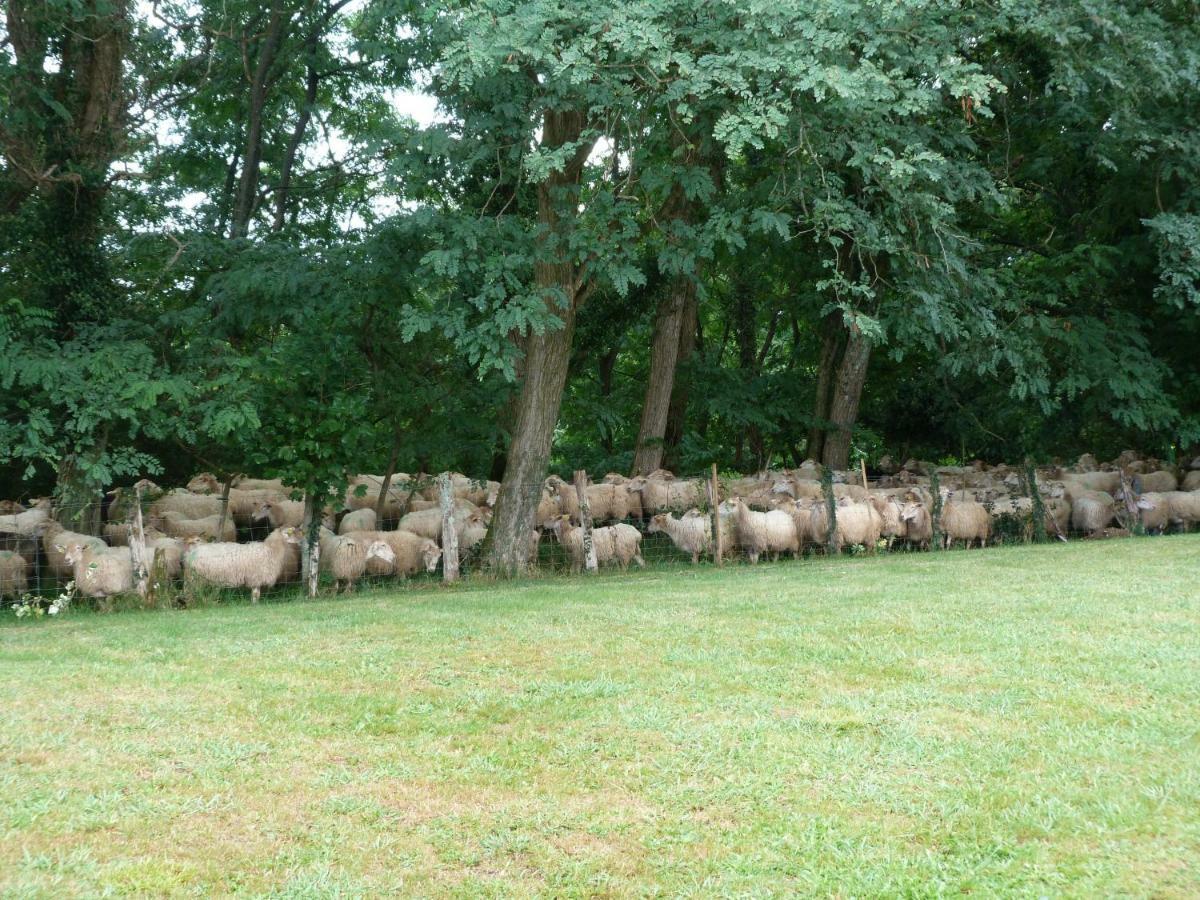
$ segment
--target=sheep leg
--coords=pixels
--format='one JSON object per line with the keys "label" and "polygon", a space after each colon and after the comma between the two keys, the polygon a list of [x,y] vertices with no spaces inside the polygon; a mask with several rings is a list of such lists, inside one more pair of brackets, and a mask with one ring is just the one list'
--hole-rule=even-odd
{"label": "sheep leg", "polygon": [[639,552],[634,555],[634,560],[640,567],[645,568],[645,560]]}
{"label": "sheep leg", "polygon": [[252,588],[251,597],[251,602],[257,604],[260,598],[261,590],[258,586]]}

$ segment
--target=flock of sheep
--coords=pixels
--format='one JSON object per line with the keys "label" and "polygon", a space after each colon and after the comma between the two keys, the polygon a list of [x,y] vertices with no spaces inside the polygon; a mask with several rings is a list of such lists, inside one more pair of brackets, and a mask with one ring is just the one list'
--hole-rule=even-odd
{"label": "flock of sheep", "polygon": [[[938,531],[944,545],[986,546],[1002,519],[1032,536],[1035,504],[1020,470],[1007,466],[938,467],[913,460],[899,467],[882,460],[873,484],[853,473],[834,473],[830,503],[815,463],[723,482],[715,517],[706,481],[679,478],[664,470],[631,479],[614,473],[583,488],[591,515],[593,552],[599,565],[644,565],[643,535],[662,533],[694,563],[720,551],[756,562],[762,557],[801,556],[810,545],[840,549],[858,544],[869,552],[899,544],[927,550]],[[194,477],[185,488],[166,491],[143,481],[145,551],[154,579],[189,579],[219,587],[248,589],[255,602],[263,589],[299,580],[304,504],[277,480],[242,479],[226,486],[207,473]],[[443,516],[435,484],[428,477],[397,474],[389,480],[365,474],[352,479],[339,507],[322,510],[320,567],[338,590],[352,590],[362,576],[399,576],[436,571],[441,560]],[[1085,454],[1075,466],[1038,468],[1036,480],[1047,535],[1112,535],[1139,525],[1149,533],[1188,528],[1200,521],[1200,457],[1178,470],[1128,451],[1106,465]],[[58,521],[47,499],[23,504],[0,500],[0,597],[21,597],[33,583],[72,581],[83,597],[104,598],[134,590],[135,566],[130,546],[135,512],[134,491],[111,491],[100,535],[71,531]],[[587,553],[578,488],[555,475],[545,480],[529,545],[533,562],[547,532],[563,547],[574,573],[584,569]],[[459,549],[469,555],[486,537],[499,484],[453,474],[451,519]]]}

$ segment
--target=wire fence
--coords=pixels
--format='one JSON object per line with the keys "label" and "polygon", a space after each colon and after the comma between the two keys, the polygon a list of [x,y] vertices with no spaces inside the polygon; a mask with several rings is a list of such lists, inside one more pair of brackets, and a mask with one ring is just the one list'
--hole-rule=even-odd
{"label": "wire fence", "polygon": [[[222,486],[210,478],[187,489],[162,490],[144,481],[83,508],[52,508],[48,501],[7,505],[0,517],[0,597],[13,603],[51,604],[64,595],[105,609],[119,603],[147,606],[193,606],[266,596],[277,598],[497,577],[491,522],[499,485],[447,472],[440,476],[359,477],[339,502],[314,511],[279,485]],[[823,554],[909,552],[1141,532],[1145,516],[1133,486],[1122,483],[1108,510],[1089,520],[1074,513],[1055,484],[1029,466],[1001,480],[965,472],[868,479],[866,472],[835,473],[813,469],[722,477],[714,470],[692,479],[661,474],[636,480],[610,474],[596,481],[580,470],[570,481],[554,476],[522,491],[537,502],[536,529],[529,534],[523,576],[563,576],[643,567],[730,566]]]}

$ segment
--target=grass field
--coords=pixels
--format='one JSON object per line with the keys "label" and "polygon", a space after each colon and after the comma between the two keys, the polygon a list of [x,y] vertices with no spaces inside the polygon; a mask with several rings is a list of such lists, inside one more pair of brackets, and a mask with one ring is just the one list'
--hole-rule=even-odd
{"label": "grass field", "polygon": [[0,633],[0,895],[57,897],[100,894],[315,897],[391,894],[478,896],[776,895],[1195,896],[1200,893],[1200,536],[1155,539],[664,572],[373,594],[344,599],[16,622],[7,612]]}

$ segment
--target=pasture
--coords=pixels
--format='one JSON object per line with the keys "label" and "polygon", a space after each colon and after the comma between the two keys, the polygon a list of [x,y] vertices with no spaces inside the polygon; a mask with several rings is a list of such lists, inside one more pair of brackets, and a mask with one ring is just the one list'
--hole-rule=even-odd
{"label": "pasture", "polygon": [[1184,536],[794,562],[748,567],[654,568],[622,575],[394,590],[344,598],[111,615],[74,612],[62,621],[4,619],[0,629],[0,896],[59,897],[100,894],[312,897],[405,894],[427,896],[765,895],[1196,896],[1200,879],[1200,537]]}

